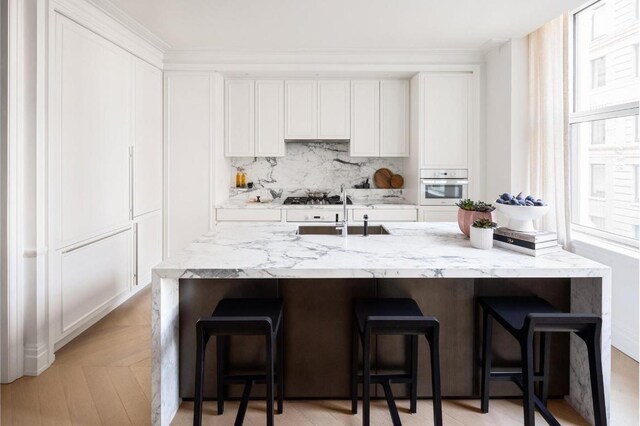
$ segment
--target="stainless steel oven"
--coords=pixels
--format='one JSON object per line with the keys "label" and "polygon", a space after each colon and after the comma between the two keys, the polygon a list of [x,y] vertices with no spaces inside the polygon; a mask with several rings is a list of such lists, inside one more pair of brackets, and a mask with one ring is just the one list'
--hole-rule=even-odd
{"label": "stainless steel oven", "polygon": [[437,169],[423,169],[420,171],[421,185],[421,195],[420,204],[428,206],[453,206],[458,200],[467,198],[468,183],[468,174],[466,169],[451,169],[447,170]]}

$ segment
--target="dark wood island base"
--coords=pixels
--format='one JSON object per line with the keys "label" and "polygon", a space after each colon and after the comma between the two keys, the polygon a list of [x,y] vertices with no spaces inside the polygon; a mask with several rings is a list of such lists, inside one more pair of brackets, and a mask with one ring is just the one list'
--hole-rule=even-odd
{"label": "dark wood island base", "polygon": [[[415,300],[426,315],[433,315],[441,322],[440,338],[442,393],[444,397],[480,398],[480,333],[481,319],[474,299],[479,296],[500,295],[534,295],[543,298],[562,311],[570,312],[571,278],[424,278],[332,279],[180,279],[179,303],[179,395],[184,399],[192,399],[194,395],[195,349],[195,322],[201,317],[209,316],[219,300],[223,298],[256,297],[281,297],[284,303],[285,367],[285,398],[345,399],[350,397],[351,299],[365,297],[409,297]],[[375,372],[407,371],[408,367],[408,340],[401,336],[381,336],[376,339],[372,365]],[[568,335],[560,334],[552,337],[549,392],[553,398],[569,394],[570,346]],[[230,339],[229,368],[244,372],[263,369],[264,364],[264,343],[260,338],[245,336]],[[493,339],[494,365],[519,369],[520,350],[517,342],[504,330],[496,327]],[[428,345],[421,338],[419,346],[419,376],[418,395],[425,398],[431,395]],[[491,383],[491,397],[521,396],[520,390],[511,382]],[[205,398],[216,399],[215,368],[211,367],[206,373]],[[215,345],[210,345],[206,354],[207,365],[215,367]],[[397,384],[392,391],[398,397],[408,397],[406,385]],[[241,386],[230,386],[229,397],[240,397]],[[264,385],[258,385],[252,394],[258,396],[264,395]],[[382,389],[372,389],[372,396],[383,397]]]}

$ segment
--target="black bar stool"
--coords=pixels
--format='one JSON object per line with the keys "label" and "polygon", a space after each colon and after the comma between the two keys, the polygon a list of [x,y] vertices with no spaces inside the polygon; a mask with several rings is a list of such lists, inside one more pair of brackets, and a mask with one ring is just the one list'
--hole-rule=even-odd
{"label": "black bar stool", "polygon": [[[272,426],[274,421],[273,401],[274,397],[274,380],[278,385],[277,406],[279,414],[283,412],[284,379],[283,370],[284,339],[283,328],[283,304],[281,299],[223,299],[217,305],[211,316],[199,319],[196,325],[197,350],[196,355],[196,370],[194,410],[194,425],[200,425],[202,420],[202,410],[204,379],[204,356],[207,343],[211,336],[216,336],[217,356],[217,410],[219,416],[224,410],[224,384],[244,384],[244,389],[235,422],[236,426],[242,425],[247,408],[252,384],[259,383],[266,383],[267,420],[266,425]],[[224,356],[228,338],[233,335],[263,335],[266,340],[266,375],[249,375],[235,376],[225,375]],[[274,372],[274,351],[277,338],[277,345],[277,377]]]}
{"label": "black bar stool", "polygon": [[[434,418],[435,426],[442,426],[442,414],[439,357],[439,323],[435,317],[425,317],[413,299],[405,298],[375,299],[354,299],[354,314],[353,329],[351,393],[353,414],[357,414],[357,384],[363,382],[363,425],[368,426],[370,422],[370,384],[380,384],[383,388],[394,426],[401,425],[399,414],[390,387],[390,383],[410,383],[410,412],[417,413],[417,387],[418,335],[424,335],[430,345]],[[411,349],[411,370],[409,374],[371,375],[371,339],[372,335],[406,335],[410,337]],[[363,356],[363,376],[358,376],[358,349],[360,340],[362,342]]]}
{"label": "black bar stool", "polygon": [[[481,389],[481,411],[487,414],[489,406],[489,380],[511,380],[523,390],[524,426],[535,426],[535,410],[536,406],[548,424],[556,426],[561,425],[547,408],[550,346],[550,332],[573,332],[585,342],[588,352],[595,426],[606,426],[607,422],[602,371],[601,348],[601,318],[593,314],[567,313],[560,312],[543,299],[536,297],[479,297],[478,302],[483,311],[482,378]],[[492,319],[496,320],[512,335],[517,339],[521,347],[522,373],[491,372],[491,359]],[[534,371],[534,333],[540,333],[540,372]],[[538,396],[534,392],[534,382],[539,382]]]}

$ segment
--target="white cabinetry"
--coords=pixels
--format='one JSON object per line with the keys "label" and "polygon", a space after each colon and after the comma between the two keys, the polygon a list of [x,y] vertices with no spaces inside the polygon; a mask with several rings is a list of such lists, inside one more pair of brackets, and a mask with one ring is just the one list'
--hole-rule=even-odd
{"label": "white cabinetry", "polygon": [[284,136],[284,86],[282,80],[232,80],[225,80],[225,155],[229,157],[272,157],[285,155]]}
{"label": "white cabinetry", "polygon": [[277,157],[285,155],[284,134],[284,82],[281,80],[256,80],[255,85],[255,156],[262,157]]}
{"label": "white cabinetry", "polygon": [[343,209],[329,209],[321,208],[317,209],[311,208],[303,208],[299,209],[286,209],[286,222],[334,222],[343,220]]}
{"label": "white cabinetry", "polygon": [[318,83],[318,139],[350,139],[350,80],[320,80]]}
{"label": "white cabinetry", "polygon": [[255,152],[254,109],[254,80],[225,80],[225,152],[227,156],[244,157],[254,156]]}
{"label": "white cabinetry", "polygon": [[152,278],[151,269],[162,261],[162,217],[161,212],[158,212],[137,220],[135,226],[136,231],[135,235],[136,259],[135,263],[136,279],[135,284],[143,286],[149,284]]}
{"label": "white cabinetry", "polygon": [[286,80],[285,85],[285,139],[291,140],[338,139],[350,139],[350,81],[346,80]]}
{"label": "white cabinetry", "polygon": [[268,208],[218,208],[216,211],[216,220],[220,222],[281,222],[281,209],[277,208],[272,209]]}
{"label": "white cabinetry", "polygon": [[428,74],[424,76],[424,114],[422,118],[424,125],[424,143],[421,159],[421,167],[427,168],[450,169],[468,169],[468,153],[469,115],[471,75],[466,73],[451,74]]}
{"label": "white cabinetry", "polygon": [[318,85],[316,80],[287,80],[285,83],[285,139],[297,140],[300,139],[317,139],[318,129]]}
{"label": "white cabinetry", "polygon": [[404,157],[409,156],[409,82],[405,80],[353,80],[351,94],[352,112],[350,151],[350,156],[373,157]]}
{"label": "white cabinetry", "polygon": [[379,93],[380,84],[378,80],[355,80],[351,82],[351,128],[350,155],[357,157],[378,157],[380,153],[380,91]]}
{"label": "white cabinetry", "polygon": [[384,80],[380,82],[380,157],[404,157],[409,156],[409,82],[405,80]]}
{"label": "white cabinetry", "polygon": [[419,213],[420,217],[420,221],[425,222],[457,222],[458,207],[454,206],[453,207],[449,206],[444,207],[440,206],[436,206],[434,207],[421,207]]}
{"label": "white cabinetry", "polygon": [[162,71],[137,58],[135,62],[134,99],[134,129],[133,152],[133,217],[162,209],[162,159],[163,146],[162,76]]}
{"label": "white cabinetry", "polygon": [[365,213],[368,217],[368,221],[373,222],[417,222],[417,207],[415,208],[386,208],[382,209],[370,208],[354,208],[352,211],[352,215],[351,219],[355,222],[363,222]]}

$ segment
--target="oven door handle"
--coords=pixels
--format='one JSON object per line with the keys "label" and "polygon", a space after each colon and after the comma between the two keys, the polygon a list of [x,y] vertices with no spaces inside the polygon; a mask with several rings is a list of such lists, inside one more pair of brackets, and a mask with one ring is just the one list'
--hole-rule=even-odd
{"label": "oven door handle", "polygon": [[468,180],[462,180],[442,179],[422,179],[421,182],[426,185],[468,185]]}

